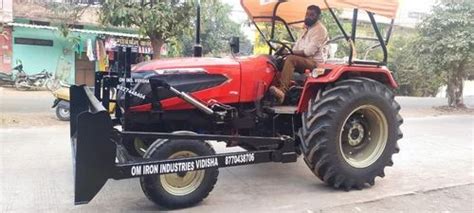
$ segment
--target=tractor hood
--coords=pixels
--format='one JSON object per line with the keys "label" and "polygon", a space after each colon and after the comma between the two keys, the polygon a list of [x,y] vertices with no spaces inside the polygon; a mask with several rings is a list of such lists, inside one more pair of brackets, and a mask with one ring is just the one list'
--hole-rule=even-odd
{"label": "tractor hood", "polygon": [[[132,70],[132,79],[138,80],[131,85],[137,93],[143,94],[145,98],[135,97],[131,97],[131,107],[141,107],[153,102],[153,95],[151,86],[146,80],[141,82],[137,79],[147,79],[154,78],[162,80],[182,92],[191,93],[197,98],[205,102],[211,99],[224,103],[234,103],[239,101],[241,83],[240,79],[241,75],[241,60],[229,58],[208,58],[204,57],[200,58],[178,58],[154,60],[137,64]],[[177,97],[175,94],[164,88],[156,88],[156,99],[160,101],[163,110],[171,109],[176,110],[192,107]],[[121,100],[123,100],[122,94],[119,94]]]}
{"label": "tractor hood", "polygon": [[182,58],[164,59],[154,60],[146,62],[141,63],[137,65],[133,68],[132,72],[139,72],[157,70],[167,69],[184,68],[196,68],[213,67],[228,68],[232,67],[239,68],[239,62],[233,59],[229,58],[208,58],[204,57],[200,58],[196,57],[197,58]]}
{"label": "tractor hood", "polygon": [[[131,110],[140,111],[149,111],[153,99],[160,100],[160,110],[169,110],[192,109],[192,106],[187,103],[165,88],[157,87],[155,93],[152,93],[152,89],[150,84],[145,80],[152,78],[163,80],[178,90],[189,94],[205,103],[211,100],[226,104],[232,104],[242,102],[254,102],[258,95],[256,92],[260,86],[270,85],[275,73],[275,67],[270,63],[271,57],[263,55],[259,56],[230,58],[182,58],[154,60],[138,64],[133,68],[131,78],[138,80],[131,84],[135,92],[144,95],[141,97],[132,95],[130,104]],[[123,94],[119,94],[119,100],[123,99]],[[137,79],[145,79],[143,82]]]}

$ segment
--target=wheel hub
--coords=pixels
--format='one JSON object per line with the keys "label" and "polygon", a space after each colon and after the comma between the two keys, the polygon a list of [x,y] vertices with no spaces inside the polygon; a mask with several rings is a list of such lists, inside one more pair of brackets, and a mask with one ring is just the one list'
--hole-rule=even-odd
{"label": "wheel hub", "polygon": [[69,116],[69,110],[64,108],[60,108],[59,112],[61,115],[61,116],[65,117]]}
{"label": "wheel hub", "polygon": [[28,85],[29,84],[25,81],[20,81],[19,85],[23,87],[27,87]]}
{"label": "wheel hub", "polygon": [[182,178],[188,173],[186,172],[179,172],[175,174],[179,175],[177,176],[181,178]]}
{"label": "wheel hub", "polygon": [[388,132],[388,125],[385,116],[380,109],[372,105],[363,105],[353,110],[346,119],[340,133],[340,149],[342,156],[349,165],[356,168],[364,168],[371,165],[381,156],[387,142]]}
{"label": "wheel hub", "polygon": [[356,146],[360,144],[363,141],[365,132],[363,125],[358,122],[354,122],[348,132],[348,141],[351,146]]}
{"label": "wheel hub", "polygon": [[[165,190],[174,195],[181,196],[188,194],[192,192],[198,188],[204,178],[205,172],[204,170],[200,170],[196,171],[186,172],[181,172],[170,174],[160,175],[160,180],[162,185]],[[170,159],[185,158],[190,157],[194,157],[198,155],[194,153],[189,151],[180,151],[167,158]]]}

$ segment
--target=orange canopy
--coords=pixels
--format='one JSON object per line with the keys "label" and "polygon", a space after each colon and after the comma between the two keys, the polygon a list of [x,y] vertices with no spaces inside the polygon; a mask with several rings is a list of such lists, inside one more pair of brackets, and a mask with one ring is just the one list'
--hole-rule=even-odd
{"label": "orange canopy", "polygon": [[306,9],[309,5],[316,5],[323,9],[328,9],[327,5],[332,8],[337,9],[352,8],[356,8],[367,11],[390,18],[395,18],[399,4],[398,0],[326,0],[327,6],[324,0],[250,0],[241,0],[241,4],[245,11],[247,12],[248,16],[257,21],[259,16],[272,17],[275,6],[278,2],[282,2],[277,9],[276,16],[278,16],[288,23],[298,22],[303,20],[305,15]]}

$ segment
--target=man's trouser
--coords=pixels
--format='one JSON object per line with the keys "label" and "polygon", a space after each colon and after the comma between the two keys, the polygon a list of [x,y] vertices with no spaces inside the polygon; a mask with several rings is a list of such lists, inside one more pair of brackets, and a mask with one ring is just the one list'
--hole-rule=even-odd
{"label": "man's trouser", "polygon": [[317,64],[313,59],[294,55],[289,55],[286,59],[284,63],[283,69],[281,73],[279,84],[278,88],[284,92],[285,94],[289,89],[290,83],[292,79],[294,71],[301,73],[302,73],[307,69],[312,69],[316,68]]}

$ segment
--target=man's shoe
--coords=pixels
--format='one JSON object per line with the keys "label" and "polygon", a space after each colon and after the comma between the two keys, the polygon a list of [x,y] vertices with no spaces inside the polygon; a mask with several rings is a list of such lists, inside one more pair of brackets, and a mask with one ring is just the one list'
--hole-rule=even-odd
{"label": "man's shoe", "polygon": [[276,98],[278,103],[280,104],[284,104],[283,103],[285,99],[285,93],[283,91],[276,87],[275,86],[271,86],[269,89],[270,93]]}

